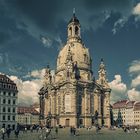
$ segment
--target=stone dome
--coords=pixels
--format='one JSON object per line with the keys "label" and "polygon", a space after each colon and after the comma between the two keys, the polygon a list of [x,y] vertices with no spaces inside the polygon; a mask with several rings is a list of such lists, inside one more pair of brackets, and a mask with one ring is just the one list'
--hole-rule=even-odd
{"label": "stone dome", "polygon": [[91,70],[91,59],[89,54],[89,50],[80,42],[70,42],[72,43],[68,43],[60,50],[57,60],[57,71],[61,71],[61,70],[65,69],[65,65],[68,53],[69,48],[70,50],[72,55],[72,59],[73,63],[77,62],[77,65],[79,69],[87,70]]}
{"label": "stone dome", "polygon": [[62,71],[66,69],[67,61],[68,57],[71,62],[68,63],[73,63],[70,65],[76,64],[77,68],[79,69],[81,73],[84,73],[86,71],[87,74],[89,71],[92,72],[91,67],[91,63],[92,63],[88,48],[86,48],[83,42],[82,42],[80,30],[80,25],[79,21],[75,15],[74,13],[73,16],[70,21],[67,27],[67,42],[65,46],[60,50],[57,60],[57,65],[56,72]]}

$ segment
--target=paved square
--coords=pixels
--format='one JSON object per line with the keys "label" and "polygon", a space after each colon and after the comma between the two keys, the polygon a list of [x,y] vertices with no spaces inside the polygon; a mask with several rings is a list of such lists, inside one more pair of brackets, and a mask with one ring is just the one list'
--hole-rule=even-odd
{"label": "paved square", "polygon": [[[138,134],[135,134],[134,131],[129,132],[131,133],[126,133],[121,129],[113,130],[103,129],[98,133],[96,133],[95,129],[92,129],[88,130],[85,128],[79,129],[77,135],[78,136],[74,136],[70,134],[70,132],[69,128],[64,128],[66,129],[59,129],[58,135],[57,136],[52,128],[51,136],[52,134],[52,138],[48,138],[47,140],[55,140],[53,139],[60,140],[140,140],[140,131],[138,131]],[[42,137],[40,137],[41,132],[35,132],[31,133],[29,130],[27,133],[20,132],[18,140],[44,140],[44,136]],[[6,137],[5,136],[5,140],[16,140],[17,138],[16,139],[14,135],[12,132],[10,139],[9,139]]]}

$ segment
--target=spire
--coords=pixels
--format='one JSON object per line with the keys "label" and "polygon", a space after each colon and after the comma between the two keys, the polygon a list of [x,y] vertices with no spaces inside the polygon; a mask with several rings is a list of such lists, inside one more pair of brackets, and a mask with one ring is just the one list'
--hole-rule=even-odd
{"label": "spire", "polygon": [[101,62],[104,62],[103,58],[101,58]]}
{"label": "spire", "polygon": [[79,20],[77,18],[75,14],[75,8],[73,8],[73,15],[70,21],[69,22],[69,23],[74,22],[78,23],[79,25]]}
{"label": "spire", "polygon": [[75,17],[75,8],[73,8],[73,17]]}
{"label": "spire", "polygon": [[103,58],[101,58],[100,69],[104,69],[105,71],[105,66]]}

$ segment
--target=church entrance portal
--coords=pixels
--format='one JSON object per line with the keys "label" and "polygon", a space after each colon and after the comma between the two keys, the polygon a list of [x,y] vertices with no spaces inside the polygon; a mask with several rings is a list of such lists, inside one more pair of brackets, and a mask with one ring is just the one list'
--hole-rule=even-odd
{"label": "church entrance portal", "polygon": [[66,119],[65,124],[66,127],[69,127],[70,125],[70,119]]}

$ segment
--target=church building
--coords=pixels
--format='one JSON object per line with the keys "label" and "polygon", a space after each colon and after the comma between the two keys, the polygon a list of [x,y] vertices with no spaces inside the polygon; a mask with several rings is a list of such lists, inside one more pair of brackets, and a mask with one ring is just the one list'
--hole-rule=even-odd
{"label": "church building", "polygon": [[74,13],[71,19],[68,24],[67,29],[67,42],[60,51],[57,58],[57,64],[54,76],[52,75],[51,70],[48,65],[46,69],[44,80],[44,84],[38,93],[40,97],[40,121],[46,123],[49,116],[51,126],[55,126],[59,125],[67,127],[72,126],[78,127],[82,126],[89,127],[97,123],[102,126],[110,127],[110,96],[111,90],[108,83],[106,76],[106,72],[105,65],[103,59],[101,59],[98,72],[98,77],[96,81],[94,77],[92,69],[92,59],[89,52],[89,49],[85,47],[85,45],[81,37],[80,27],[80,23]]}

